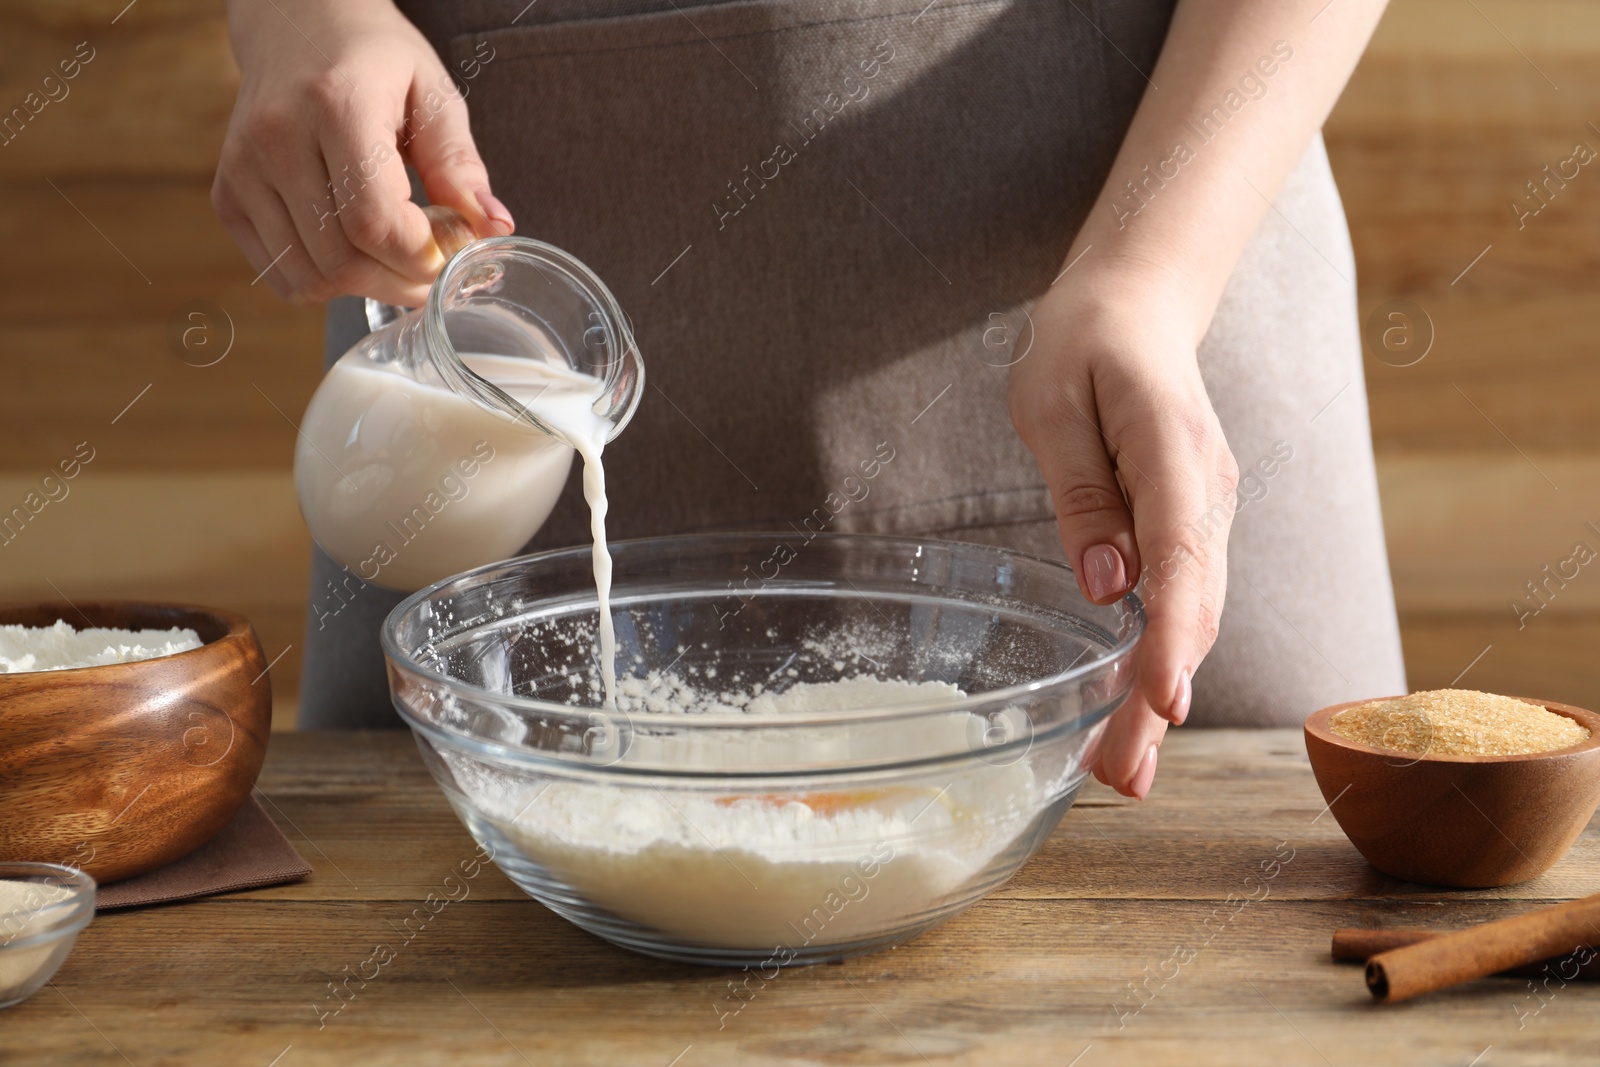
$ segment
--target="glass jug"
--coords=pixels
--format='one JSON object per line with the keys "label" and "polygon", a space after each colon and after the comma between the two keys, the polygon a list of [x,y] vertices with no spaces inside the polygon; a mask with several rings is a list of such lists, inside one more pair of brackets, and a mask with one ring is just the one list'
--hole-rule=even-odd
{"label": "glass jug", "polygon": [[[367,582],[410,591],[476,566],[513,556],[544,523],[564,486],[575,454],[573,445],[530,408],[547,389],[582,390],[580,404],[593,394],[592,412],[611,423],[607,441],[623,429],[640,400],[645,371],[628,322],[612,294],[592,271],[572,256],[538,240],[514,236],[473,240],[445,262],[423,307],[409,311],[368,301],[370,332],[331,368],[309,403],[297,441],[294,476],[300,509],[314,538],[329,555]],[[434,216],[436,239],[443,243],[449,230]]]}

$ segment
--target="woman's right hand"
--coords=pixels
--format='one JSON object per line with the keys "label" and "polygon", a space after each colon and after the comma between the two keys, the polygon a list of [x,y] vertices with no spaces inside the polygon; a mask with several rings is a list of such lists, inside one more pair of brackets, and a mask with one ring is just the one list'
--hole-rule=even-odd
{"label": "woman's right hand", "polygon": [[317,301],[349,293],[404,306],[419,306],[443,261],[422,209],[412,202],[405,163],[417,168],[430,202],[460,211],[478,236],[510,234],[514,225],[507,209],[491,194],[487,173],[474,145],[462,92],[422,34],[387,0],[232,0],[229,5],[230,35],[242,78],[211,193],[215,210],[256,271],[282,296]]}

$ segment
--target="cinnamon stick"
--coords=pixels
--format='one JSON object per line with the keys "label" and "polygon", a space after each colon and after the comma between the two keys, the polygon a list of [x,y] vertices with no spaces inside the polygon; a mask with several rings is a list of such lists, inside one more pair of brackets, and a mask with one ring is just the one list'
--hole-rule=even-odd
{"label": "cinnamon stick", "polygon": [[1451,933],[1379,953],[1368,961],[1365,980],[1374,999],[1386,1003],[1394,1003],[1458,983],[1570,953],[1585,947],[1591,956],[1600,942],[1600,894]]}
{"label": "cinnamon stick", "polygon": [[[1358,961],[1364,963],[1372,957],[1392,949],[1439,937],[1444,931],[1416,929],[1390,929],[1342,928],[1335,931],[1332,943],[1332,958],[1337,961]],[[1496,973],[1505,976],[1538,977],[1557,977],[1565,981],[1580,980],[1600,980],[1600,951],[1592,954],[1569,954],[1510,968]]]}

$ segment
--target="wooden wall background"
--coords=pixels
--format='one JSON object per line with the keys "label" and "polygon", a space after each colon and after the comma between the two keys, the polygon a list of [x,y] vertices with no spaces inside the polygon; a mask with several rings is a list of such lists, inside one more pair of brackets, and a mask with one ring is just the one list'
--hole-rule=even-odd
{"label": "wooden wall background", "polygon": [[[209,210],[208,186],[236,82],[217,0],[5,0],[0,5],[0,110],[9,111],[84,40],[95,50],[65,99],[49,104],[0,154],[0,347],[8,377],[0,393],[0,504],[8,508],[81,441],[94,448],[95,460],[0,555],[0,599],[113,596],[184,599],[239,609],[254,619],[271,658],[278,726],[290,726],[298,681],[309,542],[294,503],[290,470],[294,428],[320,374],[320,311],[281,304],[254,276]],[[1409,368],[1369,358],[1367,368],[1388,535],[1413,687],[1460,684],[1600,706],[1600,565],[1585,566],[1520,630],[1509,603],[1584,540],[1600,552],[1600,472],[1600,362],[1596,361],[1600,161],[1585,167],[1520,231],[1508,204],[1581,141],[1600,150],[1600,42],[1600,7],[1584,0],[1396,0],[1326,131],[1355,236],[1363,313],[1399,297],[1425,308],[1436,335],[1429,355]],[[213,367],[186,366],[168,349],[168,319],[196,299],[225,308],[235,335],[229,356]]]}

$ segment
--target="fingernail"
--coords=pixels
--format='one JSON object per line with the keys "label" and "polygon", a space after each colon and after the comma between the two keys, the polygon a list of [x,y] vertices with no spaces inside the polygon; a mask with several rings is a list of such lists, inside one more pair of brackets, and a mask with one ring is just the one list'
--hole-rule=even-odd
{"label": "fingernail", "polygon": [[1083,559],[1086,582],[1092,599],[1097,601],[1106,599],[1120,593],[1125,585],[1125,575],[1122,557],[1112,545],[1098,544],[1086,549]]}
{"label": "fingernail", "polygon": [[1142,801],[1147,795],[1152,785],[1156,770],[1158,744],[1152,743],[1147,750],[1144,758],[1130,783],[1129,787],[1132,794]]}
{"label": "fingernail", "polygon": [[515,225],[512,216],[504,204],[491,193],[487,191],[478,191],[477,198],[485,213],[501,236],[509,235],[514,231]]}
{"label": "fingernail", "polygon": [[1185,668],[1180,673],[1173,700],[1167,718],[1176,725],[1183,725],[1189,711],[1192,698],[1192,689],[1189,669]]}

